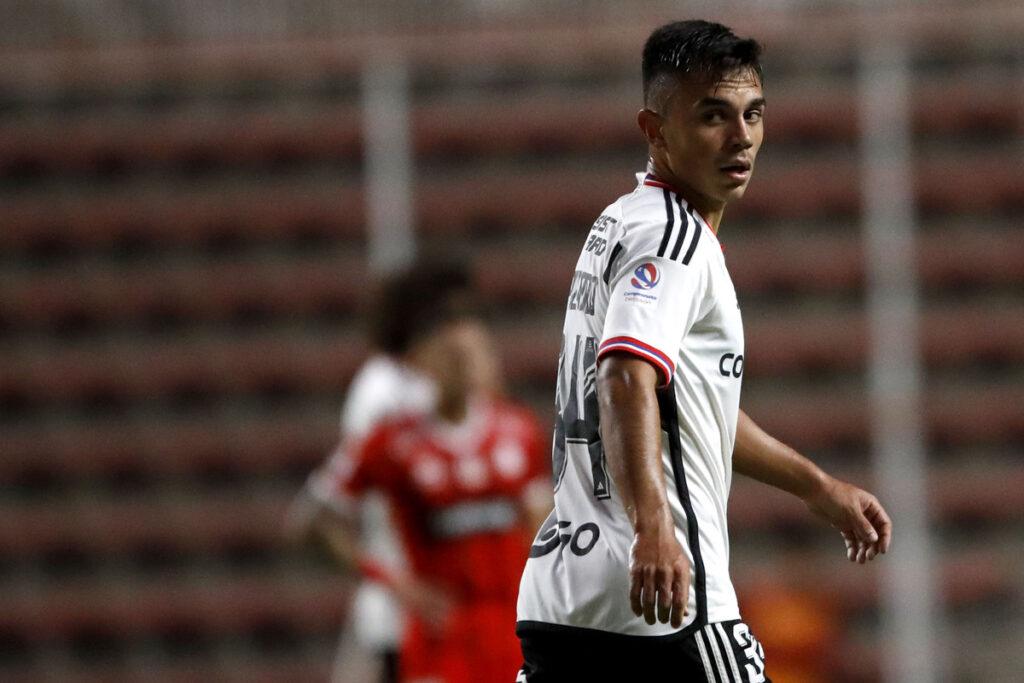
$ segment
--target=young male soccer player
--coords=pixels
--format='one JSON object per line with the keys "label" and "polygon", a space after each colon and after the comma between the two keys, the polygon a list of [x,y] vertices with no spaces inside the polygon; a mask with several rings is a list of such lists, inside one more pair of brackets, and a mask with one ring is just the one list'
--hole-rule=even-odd
{"label": "young male soccer player", "polygon": [[[347,520],[339,516],[352,510],[340,502],[334,487],[337,472],[347,468],[353,456],[344,447],[363,438],[383,420],[397,415],[424,414],[433,410],[437,390],[422,368],[416,349],[440,311],[455,307],[470,291],[470,275],[461,265],[424,260],[384,279],[375,299],[369,322],[373,353],[352,379],[341,414],[341,438],[331,457],[308,478],[290,511],[289,525],[296,536],[316,535],[328,538],[348,527]],[[403,628],[401,608],[386,589],[373,581],[363,581],[355,592],[347,626],[342,633],[331,679],[332,683],[398,683],[399,647]],[[393,567],[404,567],[405,557],[392,520],[387,500],[380,492],[368,491],[360,499],[360,533],[368,558]]]}
{"label": "young male soccer player", "polygon": [[726,204],[744,195],[762,139],[764,109],[758,43],[738,38],[723,25],[690,20],[661,27],[650,36],[643,50],[644,107],[637,120],[649,146],[649,164],[634,190],[606,208],[591,229],[577,264],[567,307],[556,400],[559,411],[553,453],[556,506],[535,539],[521,583],[517,627],[525,662],[519,678],[528,682],[635,680],[637,675],[666,672],[685,681],[766,681],[763,651],[741,617],[728,571],[727,498],[734,470],[799,496],[815,514],[840,529],[851,561],[863,562],[888,549],[891,522],[874,495],[831,477],[790,448],[771,438],[738,408],[744,349],[740,310],[717,235]]}
{"label": "young male soccer player", "polygon": [[537,423],[532,413],[496,396],[492,390],[494,362],[486,330],[473,317],[440,310],[432,320],[430,332],[413,346],[418,363],[437,389],[434,411],[386,420],[348,450],[352,458],[334,472],[333,491],[353,503],[370,490],[380,490],[388,496],[408,559],[407,571],[388,566],[364,555],[366,546],[355,534],[335,533],[330,540],[338,557],[393,593],[406,610],[409,624],[401,646],[400,679],[405,683],[504,683],[521,660],[513,630],[518,582],[532,532],[551,508],[548,468]]}

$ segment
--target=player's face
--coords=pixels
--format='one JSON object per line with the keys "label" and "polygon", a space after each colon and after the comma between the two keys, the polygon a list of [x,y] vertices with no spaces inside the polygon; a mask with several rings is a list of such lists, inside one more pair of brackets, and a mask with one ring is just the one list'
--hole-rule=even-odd
{"label": "player's face", "polygon": [[752,174],[755,159],[763,139],[763,124],[764,102],[760,80],[752,70],[742,70],[731,73],[717,83],[685,81],[677,87],[660,116],[661,141],[654,149],[656,168],[667,182],[678,188],[686,199],[705,215],[720,213],[726,203],[742,197]]}
{"label": "player's face", "polygon": [[421,349],[420,364],[436,383],[440,394],[448,399],[461,400],[474,393],[495,391],[498,383],[498,364],[490,335],[482,323],[472,319],[462,319],[445,324],[432,333]]}

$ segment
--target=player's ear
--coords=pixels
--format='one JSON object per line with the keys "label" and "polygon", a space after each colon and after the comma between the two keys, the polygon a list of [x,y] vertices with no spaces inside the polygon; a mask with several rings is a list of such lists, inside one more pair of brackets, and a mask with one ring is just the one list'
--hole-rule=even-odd
{"label": "player's ear", "polygon": [[650,145],[654,147],[660,147],[664,146],[664,139],[662,133],[662,117],[656,112],[648,108],[644,108],[639,111],[637,117],[637,123],[642,133]]}

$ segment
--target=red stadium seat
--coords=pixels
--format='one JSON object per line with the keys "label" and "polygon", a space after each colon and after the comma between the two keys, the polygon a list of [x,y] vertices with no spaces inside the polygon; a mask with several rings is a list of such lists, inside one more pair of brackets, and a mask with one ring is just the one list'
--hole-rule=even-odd
{"label": "red stadium seat", "polygon": [[246,258],[215,261],[197,259],[153,264],[144,262],[126,267],[108,263],[74,273],[74,287],[68,287],[68,274],[64,269],[26,270],[11,275],[0,300],[0,316],[10,324],[32,328],[58,327],[64,319],[86,319],[103,326],[144,326],[149,319],[171,318],[185,324],[207,323],[244,317],[255,311],[268,318],[291,319],[314,317],[325,312],[355,314],[359,306],[368,302],[373,281],[363,259],[334,253],[311,256],[276,257],[272,260]]}
{"label": "red stadium seat", "polygon": [[51,349],[20,359],[0,381],[0,394],[32,397],[36,401],[88,401],[93,397],[109,397],[128,403],[186,393],[213,394],[254,394],[294,389],[298,392],[339,391],[349,382],[365,353],[363,340],[334,336],[317,340],[307,336],[265,335],[235,335],[185,341],[167,340],[147,341],[130,337],[115,345],[108,342],[75,348]]}
{"label": "red stadium seat", "polygon": [[236,543],[244,543],[263,550],[270,555],[284,554],[288,542],[284,535],[285,513],[295,492],[288,487],[265,491],[240,489],[219,493],[185,491],[171,496],[128,496],[124,498],[97,498],[87,501],[5,503],[2,507],[7,524],[0,531],[0,539],[5,552],[24,557],[38,557],[50,549],[71,548],[86,555],[127,555],[150,548],[188,555],[202,554],[215,556],[228,550]]}
{"label": "red stadium seat", "polygon": [[179,625],[214,637],[231,633],[242,633],[267,621],[288,624],[298,632],[327,632],[336,628],[349,600],[348,586],[336,575],[311,575],[298,580],[285,574],[276,576],[206,576],[202,582],[183,577],[156,577],[128,582],[97,579],[65,580],[43,592],[26,591],[12,597],[0,618],[0,629],[18,631],[37,641],[67,636],[78,629],[87,628],[122,634],[154,634],[165,628]]}
{"label": "red stadium seat", "polygon": [[61,478],[87,480],[123,471],[138,472],[157,477],[201,478],[203,471],[222,469],[261,475],[297,469],[310,471],[330,452],[338,438],[338,401],[322,405],[257,410],[238,408],[231,414],[222,410],[195,417],[116,416],[83,421],[37,420],[6,428],[3,436],[4,458],[0,460],[0,471],[5,480],[17,480],[27,474],[50,473]]}

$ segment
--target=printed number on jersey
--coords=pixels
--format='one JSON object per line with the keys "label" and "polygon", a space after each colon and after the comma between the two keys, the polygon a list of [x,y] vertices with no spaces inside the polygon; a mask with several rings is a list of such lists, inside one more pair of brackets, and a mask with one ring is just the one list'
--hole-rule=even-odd
{"label": "printed number on jersey", "polygon": [[592,337],[577,335],[572,340],[564,337],[559,359],[558,383],[556,394],[556,406],[559,411],[556,422],[552,454],[552,468],[556,492],[561,484],[565,471],[568,457],[590,463],[594,496],[599,499],[610,498],[609,481],[603,448],[598,431],[598,404],[596,385],[597,340]]}

